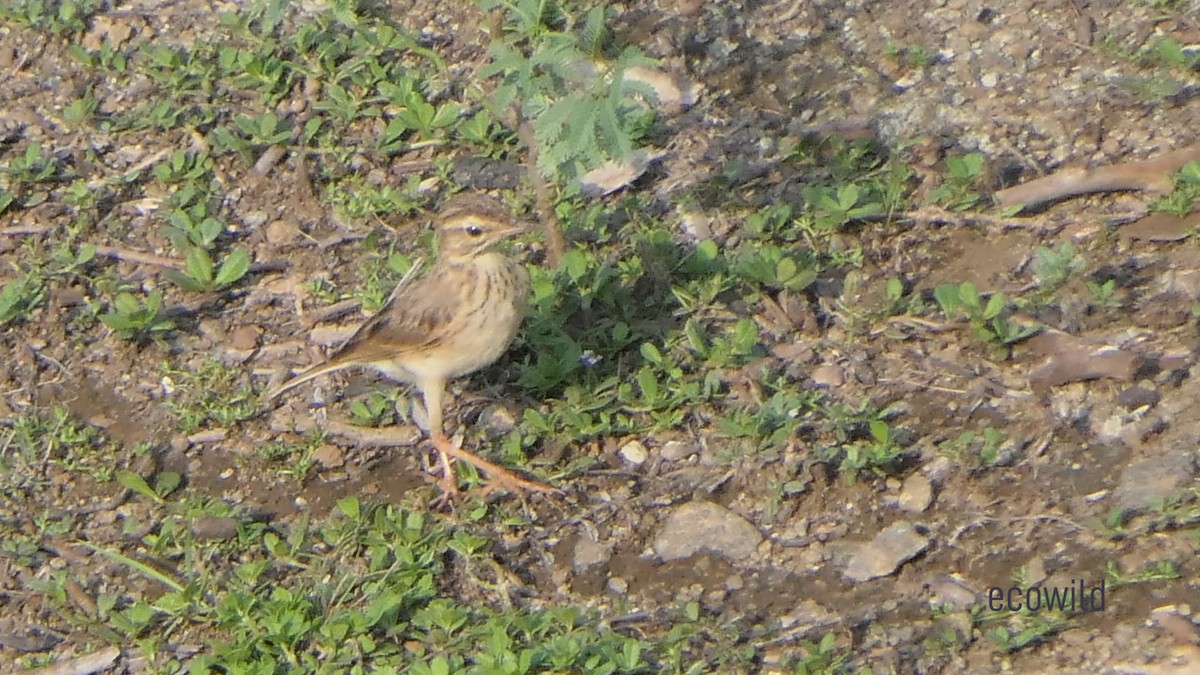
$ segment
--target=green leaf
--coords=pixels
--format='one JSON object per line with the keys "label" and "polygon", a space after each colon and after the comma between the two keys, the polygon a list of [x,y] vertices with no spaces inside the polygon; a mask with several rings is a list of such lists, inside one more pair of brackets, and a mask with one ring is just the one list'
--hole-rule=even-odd
{"label": "green leaf", "polygon": [[583,276],[586,272],[588,264],[586,253],[579,249],[571,249],[564,254],[563,259],[563,267],[572,281],[577,283]]}
{"label": "green leaf", "polygon": [[177,472],[165,471],[157,475],[155,483],[155,492],[161,497],[165,497],[173,492],[182,482],[181,474]]}
{"label": "green leaf", "polygon": [[120,470],[116,472],[115,477],[118,483],[124,487],[150,499],[155,502],[160,503],[164,500],[158,495],[141,476],[129,471]]}
{"label": "green leaf", "polygon": [[685,324],[684,329],[685,335],[692,349],[702,356],[707,358],[709,354],[709,346],[705,338],[703,330],[698,321],[693,318],[689,318]]}
{"label": "green leaf", "polygon": [[636,377],[637,382],[644,398],[647,403],[652,403],[658,400],[659,394],[659,385],[656,377],[650,368],[643,368],[638,373]]}
{"label": "green leaf", "polygon": [[122,314],[129,315],[133,314],[140,310],[142,306],[140,302],[129,292],[120,292],[114,300],[114,306],[117,311]]}
{"label": "green leaf", "polygon": [[891,277],[886,281],[885,294],[888,300],[892,302],[898,302],[903,296],[903,292],[904,290],[902,281],[896,277]]}
{"label": "green leaf", "polygon": [[200,284],[203,289],[211,288],[213,280],[213,262],[208,252],[204,249],[197,246],[189,250],[185,258],[185,270],[188,276]]}
{"label": "green leaf", "polygon": [[785,283],[795,277],[798,272],[798,267],[796,263],[793,259],[784,257],[777,263],[775,272],[776,280],[780,283]]}
{"label": "green leaf", "polygon": [[990,297],[984,311],[983,318],[989,320],[998,317],[1003,310],[1007,303],[1004,294],[997,292]]}
{"label": "green leaf", "polygon": [[942,310],[948,317],[955,313],[962,305],[959,288],[956,284],[948,283],[943,283],[934,288],[934,297]]}
{"label": "green leaf", "polygon": [[871,436],[878,442],[882,444],[887,444],[890,440],[890,428],[886,422],[879,420],[872,420],[869,424]]}
{"label": "green leaf", "polygon": [[733,338],[733,344],[735,351],[739,354],[745,355],[750,353],[759,340],[758,328],[755,320],[744,318],[739,320],[734,329]]}
{"label": "green leaf", "polygon": [[361,509],[359,501],[356,497],[351,496],[342,499],[337,502],[338,509],[346,516],[353,520],[359,520],[361,516]]}
{"label": "green leaf", "polygon": [[656,365],[661,365],[663,361],[663,356],[656,346],[652,343],[648,342],[644,342],[640,348],[641,355],[649,362]]}
{"label": "green leaf", "polygon": [[973,312],[980,308],[980,300],[977,288],[970,282],[964,282],[959,285],[959,296],[964,306]]}
{"label": "green leaf", "polygon": [[215,279],[215,284],[219,289],[230,285],[241,279],[247,272],[250,266],[250,255],[245,249],[236,248],[223,261]]}
{"label": "green leaf", "polygon": [[195,292],[207,291],[209,287],[184,273],[177,270],[168,270],[166,273],[167,278],[181,288],[188,291]]}
{"label": "green leaf", "polygon": [[440,107],[430,123],[433,128],[444,128],[453,124],[459,117],[461,113],[461,107],[453,102],[447,102]]}

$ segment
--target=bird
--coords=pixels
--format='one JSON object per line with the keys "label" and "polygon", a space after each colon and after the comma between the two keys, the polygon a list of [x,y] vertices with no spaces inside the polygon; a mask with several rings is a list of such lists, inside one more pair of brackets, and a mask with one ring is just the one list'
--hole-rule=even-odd
{"label": "bird", "polygon": [[300,385],[326,374],[350,368],[372,369],[392,380],[414,386],[422,394],[432,444],[439,454],[442,475],[439,482],[444,499],[451,500],[459,493],[451,459],[467,462],[491,476],[491,482],[484,486],[485,494],[498,486],[514,492],[526,491],[557,494],[560,490],[521,476],[454,444],[445,434],[443,424],[443,402],[447,381],[474,372],[499,360],[514,339],[524,317],[530,286],[528,270],[520,263],[496,249],[500,243],[529,229],[527,225],[513,218],[497,200],[483,193],[466,192],[451,196],[433,218],[439,252],[434,265],[422,276],[414,277],[415,268],[399,282],[382,308],[323,363],[310,368],[266,394],[271,401]]}

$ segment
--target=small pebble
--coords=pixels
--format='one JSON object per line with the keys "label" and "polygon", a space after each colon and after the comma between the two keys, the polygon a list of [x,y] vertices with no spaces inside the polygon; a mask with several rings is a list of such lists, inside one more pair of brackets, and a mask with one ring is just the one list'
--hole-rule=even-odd
{"label": "small pebble", "polygon": [[698,448],[694,445],[677,441],[669,441],[662,446],[660,453],[662,457],[665,461],[678,461],[686,459],[694,455],[698,452]]}
{"label": "small pebble", "polygon": [[634,466],[639,466],[645,462],[648,457],[648,452],[645,446],[639,441],[635,439],[624,444],[621,448],[618,453],[625,462]]}

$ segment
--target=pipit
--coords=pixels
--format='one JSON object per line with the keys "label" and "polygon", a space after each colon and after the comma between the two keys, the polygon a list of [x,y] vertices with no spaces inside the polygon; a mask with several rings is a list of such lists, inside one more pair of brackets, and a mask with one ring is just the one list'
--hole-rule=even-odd
{"label": "pipit", "polygon": [[493,482],[485,490],[499,486],[515,491],[559,492],[548,486],[519,476],[456,445],[445,435],[443,425],[443,398],[447,380],[474,372],[494,362],[507,350],[523,318],[529,287],[528,273],[522,265],[494,248],[498,243],[525,230],[525,226],[513,219],[497,201],[481,194],[461,194],[450,198],[434,219],[440,253],[435,265],[421,278],[401,281],[380,311],[353,334],[351,338],[325,362],[306,371],[267,394],[270,400],[301,384],[327,373],[353,367],[373,369],[391,379],[415,386],[423,396],[432,443],[439,454],[442,474],[440,483],[446,499],[457,494],[457,483],[452,471],[451,458],[465,461],[491,475]]}

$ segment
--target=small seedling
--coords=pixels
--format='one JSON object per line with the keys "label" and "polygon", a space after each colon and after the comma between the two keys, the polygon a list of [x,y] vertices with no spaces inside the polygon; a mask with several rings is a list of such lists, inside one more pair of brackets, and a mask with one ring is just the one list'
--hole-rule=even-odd
{"label": "small seedling", "polygon": [[1070,242],[1065,242],[1057,248],[1049,248],[1041,245],[1035,249],[1032,264],[1032,269],[1040,284],[1049,289],[1054,289],[1062,286],[1086,266],[1086,261],[1081,255],[1077,254]]}
{"label": "small seedling", "polygon": [[987,299],[986,304],[974,285],[968,281],[957,285],[952,283],[940,284],[934,290],[934,298],[942,311],[949,319],[964,317],[969,320],[974,335],[979,339],[998,346],[1006,347],[1034,334],[1040,329],[1036,324],[1015,323],[1008,320],[1004,315],[1008,302],[1003,293],[994,293]]}
{"label": "small seedling", "polygon": [[0,289],[0,326],[23,317],[41,303],[46,295],[45,285],[38,276],[31,273],[9,281]]}
{"label": "small seedling", "polygon": [[364,399],[355,400],[351,403],[350,410],[352,417],[352,423],[359,426],[365,426],[376,427],[385,425],[391,421],[395,407],[395,399],[378,392],[373,392]]}
{"label": "small seedling", "polygon": [[1173,177],[1174,188],[1172,192],[1153,201],[1151,206],[1154,210],[1167,213],[1181,218],[1191,213],[1200,194],[1200,162],[1189,162],[1180,169]]}
{"label": "small seedling", "polygon": [[116,471],[116,481],[124,487],[153,501],[160,504],[165,503],[165,499],[181,485],[182,479],[181,474],[174,472],[162,472],[156,475],[155,484],[152,488],[143,477],[128,471]]}
{"label": "small seedling", "polygon": [[978,153],[946,157],[946,171],[943,183],[930,193],[930,202],[944,204],[949,210],[964,211],[978,206],[982,197],[977,191],[977,186],[984,173],[984,156]]}
{"label": "small seedling", "polygon": [[245,249],[235,248],[223,261],[214,274],[214,263],[208,251],[198,246],[193,246],[188,250],[183,271],[171,270],[167,272],[168,278],[185,290],[196,292],[211,292],[224,290],[239,281],[247,272],[250,266],[250,255]]}
{"label": "small seedling", "polygon": [[165,318],[162,312],[162,293],[156,289],[148,295],[144,303],[139,301],[131,292],[120,292],[113,301],[110,311],[100,316],[100,320],[120,337],[127,340],[141,340],[172,329],[175,326],[173,322]]}
{"label": "small seedling", "polygon": [[568,14],[556,3],[543,0],[484,0],[481,4],[485,10],[503,9],[507,20],[503,34],[492,43],[492,63],[482,70],[482,77],[499,77],[499,84],[485,104],[494,119],[508,119],[508,108],[514,104],[531,124],[540,148],[537,167],[544,175],[573,190],[579,189],[574,179],[608,161],[621,161],[630,155],[654,120],[654,112],[644,101],[645,88],[626,79],[624,73],[632,67],[654,64],[635,47],[626,47],[611,61],[603,58],[611,37],[605,25],[608,10],[602,6],[595,7],[581,17]]}
{"label": "small seedling", "polygon": [[852,221],[881,217],[884,213],[884,205],[879,201],[874,200],[872,195],[868,195],[856,184],[847,184],[837,188],[808,187],[803,190],[804,197],[811,205],[815,214],[815,226],[820,231],[833,231]]}
{"label": "small seedling", "polygon": [[1094,302],[1098,307],[1106,309],[1119,309],[1122,303],[1115,297],[1116,289],[1116,284],[1115,279],[1110,279],[1102,283],[1092,281],[1088,281],[1087,286]]}

